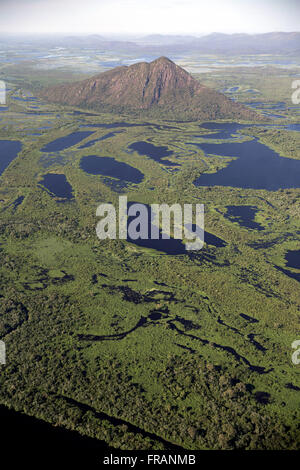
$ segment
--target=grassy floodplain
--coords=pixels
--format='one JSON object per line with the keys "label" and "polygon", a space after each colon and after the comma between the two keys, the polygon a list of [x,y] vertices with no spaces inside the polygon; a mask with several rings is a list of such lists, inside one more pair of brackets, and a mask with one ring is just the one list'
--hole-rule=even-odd
{"label": "grassy floodplain", "polygon": [[[0,255],[1,259],[0,334],[7,347],[7,366],[1,366],[0,384],[0,403],[103,441],[118,449],[166,449],[173,445],[187,449],[299,449],[300,368],[291,361],[291,343],[299,337],[299,281],[279,269],[298,275],[300,269],[286,267],[285,253],[299,249],[299,187],[275,191],[220,187],[197,187],[192,183],[204,172],[216,172],[232,159],[206,156],[202,149],[189,144],[201,141],[201,136],[210,133],[197,122],[166,122],[161,118],[141,126],[107,128],[91,126],[97,124],[123,122],[141,124],[130,117],[92,113],[86,116],[85,111],[34,101],[14,100],[34,95],[38,87],[33,70],[21,79],[13,68],[2,67],[3,78],[10,70],[8,110],[0,113],[0,140],[21,140],[22,150],[0,177]],[[126,194],[129,200],[147,203],[205,203],[205,230],[227,242],[222,248],[208,245],[199,253],[171,256],[122,241],[99,241],[95,235],[96,207],[102,202],[118,203],[119,194]],[[271,78],[253,66],[246,76],[243,70],[226,68],[226,80],[223,68],[198,77],[217,89],[239,86],[235,99],[242,101],[285,102],[289,108],[291,70],[276,81],[276,97],[271,92]],[[112,157],[139,170],[145,176],[141,184],[123,183],[114,179],[85,173],[80,167],[81,158],[88,155]],[[246,127],[235,138],[239,143],[256,137],[283,157],[299,159],[299,132],[266,128]],[[225,217],[229,205],[250,205],[258,208],[255,219],[265,230],[261,231],[248,229]],[[135,141],[146,141],[173,151],[167,158],[178,166],[168,166],[127,149]],[[56,198],[40,184],[46,173],[64,174],[73,188],[73,199]],[[48,143],[77,131],[94,131],[91,135],[79,143],[64,150],[49,152],[40,150]],[[278,124],[299,123],[297,109],[276,110]],[[112,131],[117,133],[111,137],[81,149],[82,144],[99,139]],[[246,89],[259,90],[254,100],[251,93],[241,93]],[[62,78],[57,71],[53,80],[56,84]],[[22,196],[22,202],[17,206],[12,203]]]}

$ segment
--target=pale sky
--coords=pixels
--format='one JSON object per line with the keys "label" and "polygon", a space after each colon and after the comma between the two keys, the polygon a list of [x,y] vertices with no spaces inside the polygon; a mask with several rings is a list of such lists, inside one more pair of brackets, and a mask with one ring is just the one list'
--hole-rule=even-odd
{"label": "pale sky", "polygon": [[19,33],[53,33],[57,32],[70,33],[113,33],[132,34],[165,33],[188,34],[218,32],[233,33],[237,32],[256,33],[274,31],[299,31],[300,5],[300,0],[0,0],[0,32]]}

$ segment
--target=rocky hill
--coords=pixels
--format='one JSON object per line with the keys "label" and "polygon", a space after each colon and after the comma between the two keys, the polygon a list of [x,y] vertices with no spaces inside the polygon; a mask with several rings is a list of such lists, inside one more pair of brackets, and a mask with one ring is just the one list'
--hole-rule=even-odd
{"label": "rocky hill", "polygon": [[56,86],[42,90],[41,96],[50,101],[58,103],[94,109],[100,111],[132,114],[136,116],[145,116],[159,117],[163,119],[181,119],[185,120],[218,119],[226,118],[233,119],[256,120],[260,118],[255,112],[240,104],[234,102],[220,93],[201,84],[186,71],[167,58],[161,57],[149,63],[143,62],[128,66],[118,67],[85,80],[71,84]]}

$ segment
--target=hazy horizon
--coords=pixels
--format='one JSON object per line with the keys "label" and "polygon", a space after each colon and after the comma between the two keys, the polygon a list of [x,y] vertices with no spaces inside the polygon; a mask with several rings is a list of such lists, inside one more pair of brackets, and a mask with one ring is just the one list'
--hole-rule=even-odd
{"label": "hazy horizon", "polygon": [[147,0],[86,0],[84,3],[80,0],[2,0],[0,6],[0,34],[101,34],[106,36],[121,35],[131,37],[151,34],[174,35],[205,35],[215,32],[231,34],[238,33],[255,34],[273,32],[297,32],[299,28],[299,20],[300,6],[298,0],[225,0],[211,0],[208,5],[205,0],[152,0],[150,4]]}
{"label": "hazy horizon", "polygon": [[168,33],[160,32],[154,32],[140,33],[130,34],[114,32],[104,32],[100,31],[86,32],[82,31],[82,32],[67,31],[63,32],[28,32],[24,31],[16,32],[0,32],[0,36],[64,36],[64,37],[69,35],[76,36],[102,36],[106,38],[121,38],[140,39],[144,37],[152,36],[175,36],[173,37],[179,36],[186,37],[184,36],[197,37],[202,37],[215,34],[225,34],[230,36],[239,35],[245,35],[274,34],[287,34],[300,33],[300,28],[297,30],[290,31],[282,30],[269,30],[263,31],[259,33],[243,32],[243,31],[232,33],[227,33],[223,31],[212,31],[204,33],[196,32],[178,32],[180,33],[172,32]]}

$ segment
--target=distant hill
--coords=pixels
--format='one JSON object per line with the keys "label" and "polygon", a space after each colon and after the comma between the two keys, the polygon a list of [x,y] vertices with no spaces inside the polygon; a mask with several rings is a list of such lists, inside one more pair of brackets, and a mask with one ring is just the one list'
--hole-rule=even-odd
{"label": "distant hill", "polygon": [[97,34],[83,35],[73,35],[51,34],[27,36],[17,35],[16,36],[0,34],[0,44],[8,42],[12,44],[24,47],[40,45],[51,47],[59,46],[80,49],[84,47],[99,51],[122,52],[131,52],[141,56],[153,57],[193,52],[207,54],[235,55],[246,54],[276,54],[299,55],[300,49],[300,32],[272,32],[261,34],[246,34],[242,33],[236,34],[213,33],[201,36],[152,34],[133,39],[115,36],[105,37]]}
{"label": "distant hill", "polygon": [[[135,51],[138,46],[133,42],[121,40],[110,40],[102,36],[94,34],[95,35],[87,35],[75,36],[77,35],[70,36],[66,36],[60,37],[56,40],[59,45],[64,47],[79,48],[86,47],[99,50],[104,50],[129,51],[133,50]],[[55,37],[50,39],[55,40]]]}
{"label": "distant hill", "polygon": [[222,94],[202,85],[187,72],[166,57],[161,57],[149,63],[143,62],[127,66],[118,67],[100,74],[88,79],[71,84],[60,85],[42,90],[40,95],[49,101],[81,107],[92,108],[104,112],[131,113],[137,116],[146,116],[159,117],[165,119],[181,119],[186,120],[217,119],[228,118],[233,119],[256,120],[261,118],[255,112],[231,100]]}
{"label": "distant hill", "polygon": [[300,50],[300,32],[272,32],[270,33],[252,35],[248,34],[231,34],[213,33],[193,40],[187,45],[192,49],[205,53],[238,54],[282,53],[295,53]]}
{"label": "distant hill", "polygon": [[190,43],[195,40],[197,39],[197,37],[189,35],[171,35],[155,34],[151,34],[153,35],[148,35],[140,38],[134,41],[139,44],[154,45],[160,45],[181,44]]}

